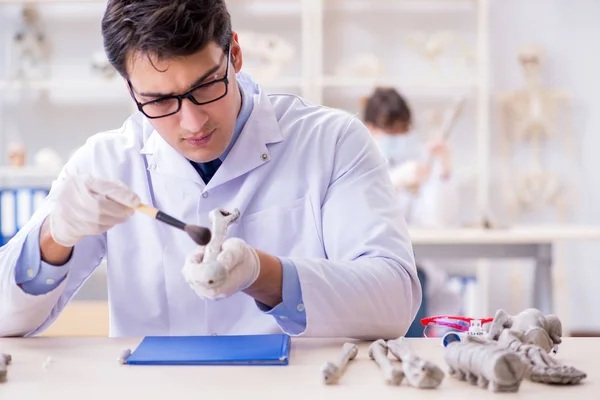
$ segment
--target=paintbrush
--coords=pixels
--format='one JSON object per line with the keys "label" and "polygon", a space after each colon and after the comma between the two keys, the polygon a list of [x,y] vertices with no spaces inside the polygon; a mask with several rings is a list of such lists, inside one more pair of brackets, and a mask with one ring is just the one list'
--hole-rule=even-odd
{"label": "paintbrush", "polygon": [[144,204],[141,204],[134,208],[134,209],[166,224],[184,231],[191,237],[193,241],[199,245],[203,246],[208,244],[211,238],[211,231],[207,228],[199,226],[186,224],[167,214],[154,208]]}

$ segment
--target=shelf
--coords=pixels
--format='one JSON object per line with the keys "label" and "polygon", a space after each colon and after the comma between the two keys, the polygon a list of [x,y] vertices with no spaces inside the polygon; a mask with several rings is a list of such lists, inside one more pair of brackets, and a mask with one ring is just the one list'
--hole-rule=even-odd
{"label": "shelf", "polygon": [[0,179],[26,178],[55,179],[59,175],[60,171],[51,171],[34,166],[13,167],[11,166],[0,166]]}
{"label": "shelf", "polygon": [[323,0],[324,4],[324,9],[327,11],[362,12],[366,11],[370,12],[377,11],[381,12],[390,11],[423,12],[429,13],[474,11],[478,0],[369,0]]}
{"label": "shelf", "polygon": [[476,89],[476,82],[472,81],[444,81],[440,82],[424,81],[421,82],[404,80],[393,77],[367,77],[359,78],[336,76],[323,76],[320,81],[322,88],[372,88],[376,86],[393,86],[404,92],[430,96],[441,96],[462,94],[467,95]]}

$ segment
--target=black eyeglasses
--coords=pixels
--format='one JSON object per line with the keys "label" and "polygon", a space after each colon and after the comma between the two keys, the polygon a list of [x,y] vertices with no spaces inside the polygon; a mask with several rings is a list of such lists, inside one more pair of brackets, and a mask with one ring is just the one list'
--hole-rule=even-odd
{"label": "black eyeglasses", "polygon": [[191,89],[184,94],[167,96],[143,103],[138,102],[134,94],[133,88],[129,80],[127,80],[130,92],[132,97],[136,103],[138,110],[142,112],[145,116],[152,119],[161,118],[176,114],[181,109],[182,101],[188,98],[194,105],[202,105],[211,103],[221,99],[227,95],[229,80],[228,76],[231,52],[231,47],[229,45],[226,60],[227,64],[224,77],[210,82],[201,84]]}

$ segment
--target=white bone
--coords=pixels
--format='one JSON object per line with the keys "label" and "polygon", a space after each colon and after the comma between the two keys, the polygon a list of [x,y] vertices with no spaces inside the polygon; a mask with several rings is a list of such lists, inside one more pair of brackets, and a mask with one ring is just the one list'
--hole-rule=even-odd
{"label": "white bone", "polygon": [[11,363],[12,359],[11,355],[10,354],[6,354],[0,353],[0,383],[6,381],[7,377],[7,366]]}
{"label": "white bone", "polygon": [[414,352],[403,337],[398,338],[398,339],[387,341],[386,345],[392,355],[402,362],[402,370],[406,379],[411,386],[419,388],[435,388],[440,385],[445,376],[444,372],[436,365],[431,362],[422,359],[417,355]]}
{"label": "white bone", "polygon": [[465,340],[452,342],[446,347],[444,358],[449,367],[449,374],[459,380],[466,380],[470,383],[493,392],[517,392],[525,375],[527,367],[516,353],[502,348],[481,338],[473,336],[465,336]]}
{"label": "white bone", "polygon": [[394,366],[392,362],[388,357],[388,349],[384,340],[380,339],[371,344],[369,348],[369,357],[377,363],[383,374],[384,380],[388,385],[393,385],[397,386],[400,385],[404,377],[404,375],[402,371]]}
{"label": "white bone", "polygon": [[131,350],[128,348],[127,348],[123,350],[119,358],[118,359],[119,363],[124,364],[126,364],[127,360],[131,354]]}
{"label": "white bone", "polygon": [[222,249],[223,242],[226,240],[228,227],[240,217],[240,212],[237,208],[230,212],[221,208],[215,208],[208,214],[212,222],[212,234],[210,242],[206,245],[203,261],[203,265],[201,271],[195,271],[193,280],[207,287],[215,288],[224,283],[227,279],[229,272],[224,266],[217,262],[217,258]]}
{"label": "white bone", "polygon": [[345,372],[348,365],[351,360],[355,359],[358,353],[358,347],[352,343],[346,342],[343,346],[337,362],[327,362],[322,366],[321,371],[322,378],[324,383],[329,385],[332,384],[337,384]]}

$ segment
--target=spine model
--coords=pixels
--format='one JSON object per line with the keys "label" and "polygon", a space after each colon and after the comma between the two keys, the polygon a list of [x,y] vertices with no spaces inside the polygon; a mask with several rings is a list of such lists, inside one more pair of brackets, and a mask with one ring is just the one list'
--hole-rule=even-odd
{"label": "spine model", "polygon": [[470,383],[493,392],[517,392],[524,377],[526,369],[519,356],[513,352],[493,345],[488,345],[473,341],[467,340],[460,342],[452,342],[446,348],[444,358],[449,367],[449,374],[453,377],[460,380],[466,380]]}

